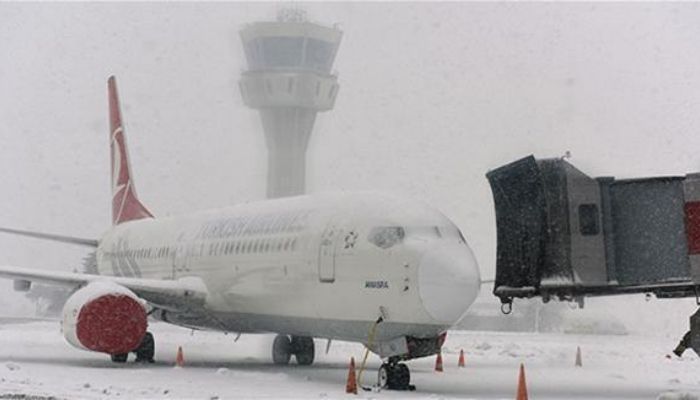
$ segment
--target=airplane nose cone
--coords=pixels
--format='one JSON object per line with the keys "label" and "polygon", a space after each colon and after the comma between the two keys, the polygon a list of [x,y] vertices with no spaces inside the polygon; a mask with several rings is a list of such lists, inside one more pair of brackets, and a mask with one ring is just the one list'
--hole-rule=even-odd
{"label": "airplane nose cone", "polygon": [[447,245],[428,251],[420,261],[418,272],[418,279],[419,293],[423,304],[426,310],[436,321],[451,325],[455,323],[464,315],[479,293],[481,281],[477,262],[470,248],[466,244]]}

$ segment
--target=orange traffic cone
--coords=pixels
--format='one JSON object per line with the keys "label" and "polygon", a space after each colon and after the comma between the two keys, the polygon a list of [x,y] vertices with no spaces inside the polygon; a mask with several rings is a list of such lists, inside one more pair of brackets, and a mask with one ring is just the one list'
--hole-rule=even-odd
{"label": "orange traffic cone", "polygon": [[575,366],[578,367],[582,367],[582,358],[580,346],[577,346],[577,350],[575,362]]}
{"label": "orange traffic cone", "polygon": [[460,354],[458,362],[458,367],[465,367],[465,358],[463,349],[461,349],[460,352]]}
{"label": "orange traffic cone", "polygon": [[521,363],[520,367],[516,397],[516,400],[528,400],[526,381],[525,376],[524,365]]}
{"label": "orange traffic cone", "polygon": [[349,368],[347,381],[346,386],[346,393],[356,394],[358,393],[357,388],[354,357],[351,357]]}
{"label": "orange traffic cone", "polygon": [[181,346],[179,346],[177,351],[176,360],[176,366],[180,367],[184,367],[184,358],[183,351]]}
{"label": "orange traffic cone", "polygon": [[435,371],[438,372],[443,372],[443,362],[441,354],[441,352],[440,351],[437,355],[435,366]]}

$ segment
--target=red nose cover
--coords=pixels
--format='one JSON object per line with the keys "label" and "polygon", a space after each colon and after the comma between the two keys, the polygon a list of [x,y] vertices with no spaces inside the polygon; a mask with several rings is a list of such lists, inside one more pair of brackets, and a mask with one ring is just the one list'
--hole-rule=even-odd
{"label": "red nose cover", "polygon": [[108,294],[86,303],[81,309],[77,319],[76,330],[76,335],[81,344],[91,350],[111,354],[122,354],[135,350],[141,342],[145,334],[147,326],[147,319],[145,311],[141,304],[131,297],[119,294]]}

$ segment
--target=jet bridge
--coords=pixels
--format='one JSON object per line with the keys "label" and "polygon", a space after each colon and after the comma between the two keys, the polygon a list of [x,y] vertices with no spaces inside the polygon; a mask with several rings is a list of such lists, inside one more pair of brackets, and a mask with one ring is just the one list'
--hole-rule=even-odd
{"label": "jet bridge", "polygon": [[[539,159],[529,156],[486,173],[493,193],[497,227],[497,258],[494,294],[500,298],[505,313],[509,311],[514,298],[541,297],[544,302],[554,299],[582,302],[584,297],[636,293],[654,293],[658,298],[698,297],[700,286],[700,174],[620,180],[610,177],[591,178],[563,159]],[[700,350],[700,311],[695,318],[697,329],[685,336],[686,346]]]}

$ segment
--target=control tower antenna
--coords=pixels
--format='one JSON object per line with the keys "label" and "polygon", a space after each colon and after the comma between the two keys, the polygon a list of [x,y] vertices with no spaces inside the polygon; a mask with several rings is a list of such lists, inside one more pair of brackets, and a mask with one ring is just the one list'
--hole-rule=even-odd
{"label": "control tower antenna", "polygon": [[272,198],[299,195],[305,193],[306,151],[317,113],[333,109],[338,90],[337,76],[331,70],[343,33],[335,27],[325,27],[308,21],[304,11],[296,8],[286,8],[279,11],[276,21],[254,23],[245,27],[240,33],[249,69],[243,73],[239,85],[244,104],[260,112],[268,153],[267,197]]}

